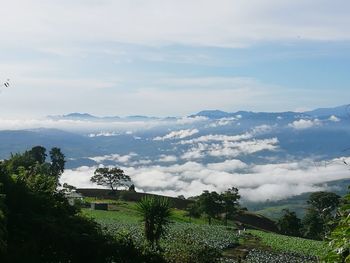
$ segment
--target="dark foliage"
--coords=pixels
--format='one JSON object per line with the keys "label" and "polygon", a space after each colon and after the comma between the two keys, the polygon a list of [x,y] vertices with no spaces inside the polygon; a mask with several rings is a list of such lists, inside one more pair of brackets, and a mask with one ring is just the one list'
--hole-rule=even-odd
{"label": "dark foliage", "polygon": [[283,216],[279,219],[277,223],[280,233],[286,235],[293,236],[297,236],[295,237],[301,236],[301,230],[302,226],[301,221],[297,216],[295,212],[292,212],[287,209],[284,209],[283,212],[284,212]]}
{"label": "dark foliage", "polygon": [[170,204],[169,199],[162,197],[144,197],[137,205],[138,209],[143,218],[144,226],[145,236],[147,240],[150,244],[153,249],[155,246],[159,247],[159,241],[161,237],[165,235],[167,227],[170,223],[170,217],[172,213]]}
{"label": "dark foliage", "polygon": [[47,263],[56,262],[152,262],[152,257],[143,255],[133,244],[122,239],[117,239],[103,233],[99,225],[93,221],[79,215],[79,209],[69,205],[62,191],[57,191],[58,179],[64,168],[64,156],[57,147],[50,151],[51,163],[44,163],[45,151],[41,147],[36,147],[22,154],[15,154],[8,160],[0,162],[0,183],[1,187],[0,210],[0,248],[1,262],[43,262]]}
{"label": "dark foliage", "polygon": [[98,184],[99,185],[106,186],[110,188],[113,191],[122,186],[124,187],[128,185],[131,180],[129,176],[125,174],[123,170],[117,167],[112,168],[105,167],[101,168],[95,169],[94,176],[91,177],[90,181]]}

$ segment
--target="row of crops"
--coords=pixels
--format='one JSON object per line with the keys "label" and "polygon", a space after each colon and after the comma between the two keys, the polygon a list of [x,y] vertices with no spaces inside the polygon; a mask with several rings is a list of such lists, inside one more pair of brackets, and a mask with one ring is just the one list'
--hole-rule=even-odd
{"label": "row of crops", "polygon": [[248,231],[254,235],[260,238],[262,244],[268,246],[277,251],[281,251],[285,252],[296,253],[308,256],[321,257],[326,250],[327,252],[327,243],[325,242],[306,239],[302,238],[286,236],[277,234],[259,231],[253,230]]}
{"label": "row of crops", "polygon": [[[317,258],[311,256],[296,254],[297,253],[279,252],[270,251],[254,248],[256,249],[251,249],[246,257],[245,256],[244,262],[247,263],[303,263],[314,263],[318,262]],[[234,259],[225,258],[227,259],[221,259],[220,263],[235,263],[242,262]]]}
{"label": "row of crops", "polygon": [[[184,263],[191,262],[212,263],[221,257],[223,251],[235,251],[239,243],[237,231],[233,228],[220,225],[212,225],[175,222],[170,225],[166,236],[161,239],[162,256],[170,263]],[[244,257],[244,261],[236,261],[225,254],[225,258],[221,258],[221,262],[225,263],[248,262],[252,263],[269,262],[284,262],[288,263],[301,262],[317,262],[317,258],[321,256],[327,245],[323,242],[310,240],[253,230],[250,230],[244,233],[245,239],[253,240],[258,243],[250,247]],[[126,218],[129,220],[121,220],[121,218],[115,218],[114,214],[109,211],[104,214],[92,215],[96,221],[102,225],[106,232],[115,236],[125,238],[133,243],[141,251],[145,249],[146,239],[145,241],[143,225],[138,218]]]}
{"label": "row of crops", "polygon": [[[173,223],[170,226],[166,236],[161,241],[161,246],[163,250],[163,253],[168,262],[173,263],[200,262],[207,263],[212,263],[214,259],[219,258],[223,249],[224,249],[238,245],[238,237],[234,229],[223,226],[218,226],[200,225],[185,223]],[[138,247],[142,249],[145,243],[145,239],[143,235],[143,225],[139,223],[121,223],[117,221],[103,219],[105,220],[97,220],[104,228],[106,232],[116,236],[121,235],[129,237],[134,243]]]}
{"label": "row of crops", "polygon": [[[211,225],[200,225],[185,223],[174,223],[170,225],[170,226],[166,236],[162,241],[164,245],[165,243],[172,242],[174,238],[181,237],[188,239],[193,238],[199,242],[218,249],[224,249],[233,246],[238,243],[238,236],[233,228],[217,225],[209,226]],[[133,239],[138,243],[144,243],[143,230],[143,225],[133,223],[129,224],[125,223],[121,223],[117,221],[111,220],[102,220],[104,221],[97,220],[102,226],[108,232],[113,235],[122,233],[131,235]]]}

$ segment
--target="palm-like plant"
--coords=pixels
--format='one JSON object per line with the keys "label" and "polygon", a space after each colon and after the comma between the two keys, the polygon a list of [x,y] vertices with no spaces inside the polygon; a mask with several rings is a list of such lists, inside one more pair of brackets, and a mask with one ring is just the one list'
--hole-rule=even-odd
{"label": "palm-like plant", "polygon": [[137,205],[137,208],[143,217],[145,236],[148,241],[154,249],[155,245],[159,246],[159,241],[162,236],[166,233],[167,227],[171,221],[170,222],[170,218],[172,214],[171,205],[169,199],[164,197],[149,197],[145,196]]}

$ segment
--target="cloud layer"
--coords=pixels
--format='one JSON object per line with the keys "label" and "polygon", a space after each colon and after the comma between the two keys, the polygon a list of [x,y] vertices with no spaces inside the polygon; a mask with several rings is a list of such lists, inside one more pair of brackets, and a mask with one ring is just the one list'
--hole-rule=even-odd
{"label": "cloud layer", "polygon": [[[331,181],[350,178],[349,170],[343,163],[343,159],[350,163],[350,158],[340,158],[332,160],[327,166],[318,166],[311,160],[307,160],[303,162],[289,162],[257,165],[251,164],[249,165],[237,159],[233,159],[222,162],[203,164],[196,162],[187,162],[180,165],[178,164],[170,166],[150,165],[136,168],[130,167],[123,167],[127,174],[130,175],[138,190],[143,191],[162,194],[171,196],[184,195],[188,197],[200,194],[203,190],[218,191],[223,191],[232,186],[238,187],[243,199],[247,201],[262,202],[268,200],[278,200],[297,195],[302,193],[322,190],[327,189],[326,183]],[[94,186],[88,181],[97,167],[82,167],[72,170],[66,170],[62,177],[62,182],[66,182],[79,187],[89,187]]]}

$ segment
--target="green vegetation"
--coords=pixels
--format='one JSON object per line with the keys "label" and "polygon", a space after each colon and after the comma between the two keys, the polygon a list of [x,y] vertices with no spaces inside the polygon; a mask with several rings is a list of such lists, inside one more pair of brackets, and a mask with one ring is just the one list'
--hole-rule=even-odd
{"label": "green vegetation", "polygon": [[321,191],[319,192],[315,192],[311,194],[307,202],[309,206],[308,205],[307,211],[303,219],[303,236],[312,239],[323,240],[331,231],[334,226],[332,222],[334,218],[334,213],[336,209],[339,204],[340,197],[334,193],[330,192],[325,192]]}
{"label": "green vegetation", "polygon": [[91,177],[90,181],[97,184],[97,185],[106,186],[110,188],[113,191],[122,186],[124,187],[128,185],[131,180],[129,176],[125,174],[123,170],[117,167],[110,168],[106,167],[101,167],[103,168],[97,168],[94,173],[95,174]]}
{"label": "green vegetation", "polygon": [[20,262],[41,262],[45,263],[64,262],[150,262],[159,262],[155,253],[140,250],[131,242],[122,237],[116,237],[103,232],[100,226],[94,221],[80,214],[78,207],[70,206],[62,191],[57,189],[60,176],[64,168],[64,156],[57,147],[50,150],[50,161],[46,163],[46,150],[42,147],[35,147],[31,150],[20,154],[12,155],[9,160],[0,161],[0,245],[0,261],[13,263]]}
{"label": "green vegetation", "polygon": [[283,210],[288,209],[291,211],[295,212],[298,217],[301,218],[305,215],[306,204],[305,203],[301,204],[291,204],[277,205],[271,204],[271,206],[267,206],[262,209],[253,212],[262,215],[276,221],[281,217],[282,217],[284,213]]}
{"label": "green vegetation", "polygon": [[203,216],[207,218],[210,225],[213,220],[220,218],[220,216],[224,215],[225,225],[228,225],[228,220],[233,218],[240,210],[239,202],[240,196],[237,188],[232,187],[220,194],[214,191],[213,192],[205,191],[200,195],[193,198],[194,203],[189,206],[187,210],[189,217],[196,217]]}
{"label": "green vegetation", "polygon": [[160,238],[166,234],[168,225],[170,224],[170,218],[172,213],[171,206],[168,198],[162,197],[144,197],[137,205],[137,209],[142,216],[142,220],[144,225],[144,233],[145,237],[150,244],[153,249],[155,245],[159,248],[159,242]]}
{"label": "green vegetation", "polygon": [[[182,263],[199,263],[206,262],[210,263],[215,262],[220,256],[223,249],[234,246],[238,243],[238,238],[237,234],[232,228],[228,228],[224,226],[203,224],[177,223],[175,222],[170,224],[167,233],[160,241],[160,246],[163,251],[167,262]],[[117,221],[105,219],[96,219],[103,227],[107,233],[116,236],[123,235],[129,237],[135,243],[136,247],[142,247],[146,240],[143,229],[143,225],[141,222],[137,223],[121,223]]]}
{"label": "green vegetation", "polygon": [[301,229],[301,220],[297,217],[295,212],[292,212],[287,209],[284,210],[284,215],[279,219],[277,223],[280,233],[285,235],[296,236],[296,237],[301,235],[300,231]]}
{"label": "green vegetation", "polygon": [[[0,262],[23,262],[23,258],[28,262],[96,262],[107,263],[116,262],[131,263],[135,262],[152,263],[200,263],[233,262],[226,253],[229,249],[234,255],[237,247],[246,246],[245,262],[313,262],[327,250],[326,242],[287,236],[285,235],[304,235],[321,238],[332,230],[329,254],[324,258],[328,262],[349,262],[349,227],[350,195],[345,196],[338,217],[334,217],[339,198],[335,193],[319,192],[310,195],[308,211],[301,227],[300,220],[294,212],[286,210],[278,222],[279,228],[283,235],[253,230],[238,232],[232,220],[238,216],[251,219],[244,227],[256,221],[257,215],[247,212],[243,213],[238,201],[240,197],[236,188],[232,188],[222,193],[204,191],[202,195],[195,197],[187,210],[172,209],[169,202],[165,197],[149,197],[142,199],[139,203],[108,199],[98,200],[94,198],[87,198],[72,207],[64,195],[76,190],[71,186],[65,184],[61,190],[59,179],[64,169],[65,159],[59,148],[54,148],[50,151],[48,160],[45,148],[38,146],[21,154],[12,155],[9,160],[0,161]],[[121,170],[99,170],[98,175],[108,174],[115,176],[112,190],[127,179],[121,177]],[[108,203],[111,210],[107,211],[84,208],[90,202],[99,202]],[[274,228],[274,223],[269,221]]]}
{"label": "green vegetation", "polygon": [[[101,200],[93,198],[84,198],[84,202],[100,202],[112,204],[116,207],[112,211],[94,210],[87,208],[81,209],[82,214],[88,217],[98,220],[105,221],[116,220],[122,223],[134,223],[141,222],[142,218],[140,214],[137,210],[137,205],[135,202],[121,201],[106,199]],[[172,211],[171,220],[175,222],[184,223],[207,224],[206,218],[189,218],[185,210],[173,209]],[[217,220],[213,220],[213,225],[221,225],[223,221]],[[228,222],[231,224],[233,222]]]}
{"label": "green vegetation", "polygon": [[327,243],[322,241],[310,240],[297,237],[293,237],[272,233],[255,230],[249,230],[248,232],[260,238],[262,243],[268,246],[277,251],[290,252],[306,255],[316,256],[318,257],[323,255],[325,250],[327,247]]}
{"label": "green vegetation", "polygon": [[339,215],[337,225],[330,235],[329,239],[330,239],[328,252],[324,259],[325,261],[330,263],[333,262],[350,262],[350,192],[342,199],[342,205],[338,211]]}

